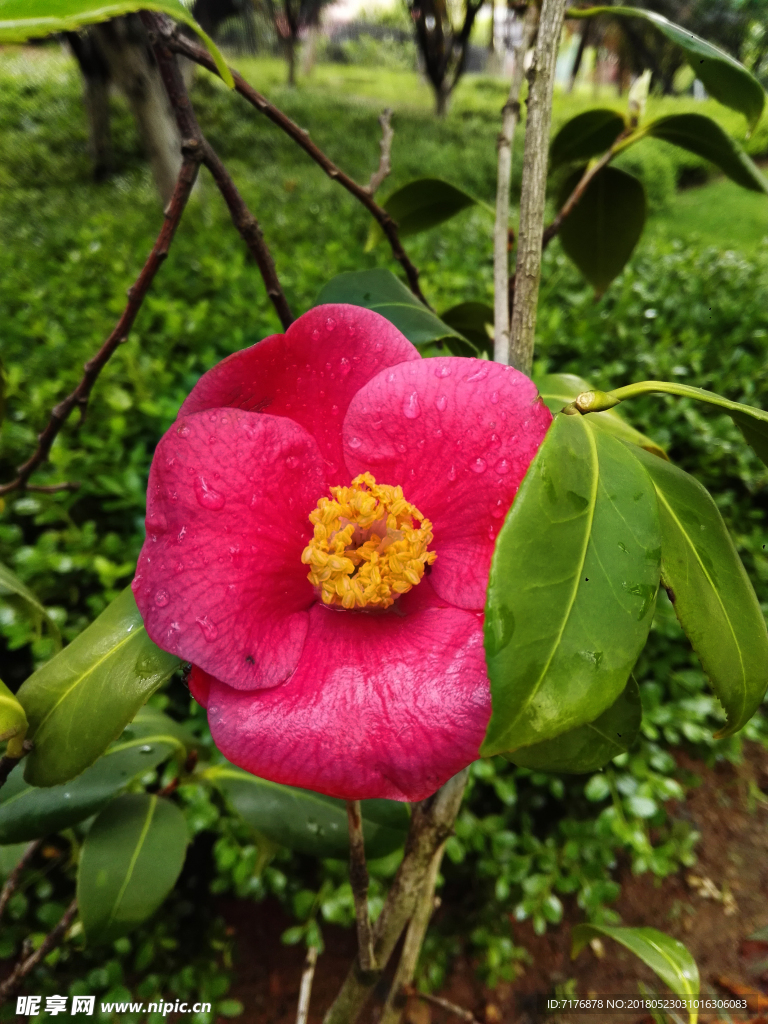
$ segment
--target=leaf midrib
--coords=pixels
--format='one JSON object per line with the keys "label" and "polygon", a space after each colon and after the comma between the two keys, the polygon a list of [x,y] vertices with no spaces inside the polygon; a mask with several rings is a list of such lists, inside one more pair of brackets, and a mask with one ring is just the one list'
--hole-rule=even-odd
{"label": "leaf midrib", "polygon": [[142,829],[129,863],[125,878],[116,898],[107,921],[107,927],[114,922],[116,915],[131,879],[151,824],[158,801],[158,796],[150,796],[150,802]]}

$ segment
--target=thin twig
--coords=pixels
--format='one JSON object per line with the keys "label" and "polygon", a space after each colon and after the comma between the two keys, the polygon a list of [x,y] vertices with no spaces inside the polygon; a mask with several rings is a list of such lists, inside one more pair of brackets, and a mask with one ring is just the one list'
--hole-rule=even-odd
{"label": "thin twig", "polygon": [[17,489],[25,489],[32,473],[48,458],[53,442],[73,409],[77,406],[84,417],[91,390],[99,374],[120,344],[126,340],[151,284],[165,258],[195,181],[201,156],[200,147],[191,139],[187,139],[184,148],[184,158],[171,199],[164,211],[164,222],[153,247],[136,281],[128,291],[128,302],[114,329],[98,351],[85,365],[83,376],[74,390],[53,408],[47,425],[39,436],[36,451],[17,471],[18,475],[14,480],[0,487],[0,496]]}
{"label": "thin twig", "polygon": [[4,785],[12,771],[29,751],[31,751],[33,745],[31,740],[24,740],[22,747],[22,752],[20,756],[16,757],[4,755],[0,758],[0,788]]}
{"label": "thin twig", "polygon": [[361,970],[365,972],[376,971],[376,964],[373,948],[372,931],[368,903],[369,878],[366,861],[360,800],[347,801],[347,808],[350,848],[350,882],[353,893],[357,925],[358,945],[358,954]]}
{"label": "thin twig", "polygon": [[537,41],[531,66],[527,75],[529,83],[523,176],[521,197],[514,298],[510,330],[510,363],[522,372],[530,374],[533,356],[537,307],[541,270],[543,225],[555,65],[567,0],[542,0]]}
{"label": "thin twig", "polygon": [[425,935],[435,907],[435,886],[444,851],[444,843],[435,851],[428,870],[419,899],[407,930],[399,963],[384,1007],[378,1024],[399,1024],[412,984]]}
{"label": "thin twig", "polygon": [[72,481],[49,485],[35,485],[27,484],[25,489],[30,492],[45,493],[54,493],[66,491],[77,491],[81,486],[80,481]]}
{"label": "thin twig", "polygon": [[480,1024],[471,1012],[441,997],[419,991],[413,986],[409,986],[406,991],[407,996],[418,998],[443,1010],[457,1017],[468,1024]]}
{"label": "thin twig", "polygon": [[373,196],[387,176],[391,173],[391,149],[394,132],[391,126],[392,109],[386,108],[378,119],[383,132],[380,144],[380,161],[377,170],[372,174],[366,190],[369,195]]}
{"label": "thin twig", "polygon": [[[238,92],[255,107],[290,137],[322,168],[329,177],[336,181],[356,198],[371,214],[380,226],[390,245],[393,254],[404,270],[411,290],[425,305],[429,306],[419,286],[419,272],[407,255],[400,241],[396,223],[383,207],[378,205],[366,187],[359,184],[337,167],[309,137],[309,133],[300,127],[256,90],[235,70],[230,68]],[[163,39],[169,49],[194,61],[218,76],[218,70],[207,50],[176,31]]]}
{"label": "thin twig", "polygon": [[0,985],[0,1007],[9,997],[14,994],[23,981],[63,939],[73,920],[77,911],[77,899],[71,902],[58,923],[45,938],[37,950],[25,959],[19,961],[12,972]]}
{"label": "thin twig", "polygon": [[608,165],[616,154],[616,145],[620,142],[630,133],[632,129],[627,129],[617,139],[613,146],[598,160],[586,168],[583,175],[558,213],[544,231],[542,237],[542,251],[547,247],[549,243],[558,233],[563,223],[583,196],[587,188],[598,172]]}
{"label": "thin twig", "polygon": [[38,839],[29,844],[18,862],[8,876],[0,893],[0,920],[11,897],[17,888],[22,874],[42,844],[43,839]]}
{"label": "thin twig", "polygon": [[307,1024],[311,992],[318,952],[317,946],[309,946],[307,952],[304,969],[302,973],[297,1011],[296,1024]]}
{"label": "thin twig", "polygon": [[494,360],[505,364],[509,363],[509,330],[510,308],[508,295],[509,283],[509,250],[510,246],[509,219],[511,173],[514,136],[520,113],[520,93],[524,76],[525,57],[533,39],[538,21],[538,7],[532,2],[526,11],[521,41],[514,52],[514,68],[507,101],[502,111],[502,125],[497,144],[498,155],[496,213],[494,233]]}
{"label": "thin twig", "polygon": [[[413,914],[435,852],[451,833],[462,799],[468,776],[467,768],[450,780],[430,798],[414,805],[403,859],[394,878],[382,910],[373,927],[374,954],[378,968],[382,970],[386,965],[406,925]],[[334,1002],[326,1014],[323,1024],[354,1024],[362,1011],[376,983],[378,972],[362,972],[360,961],[356,958]]]}
{"label": "thin twig", "polygon": [[294,320],[279,280],[272,255],[264,240],[258,221],[248,208],[231,177],[218,156],[203,135],[191,104],[182,75],[169,45],[175,31],[174,23],[166,16],[144,11],[139,13],[148,35],[162,79],[182,137],[194,139],[200,148],[201,160],[211,174],[227,205],[233,222],[257,263],[268,294],[285,330]]}

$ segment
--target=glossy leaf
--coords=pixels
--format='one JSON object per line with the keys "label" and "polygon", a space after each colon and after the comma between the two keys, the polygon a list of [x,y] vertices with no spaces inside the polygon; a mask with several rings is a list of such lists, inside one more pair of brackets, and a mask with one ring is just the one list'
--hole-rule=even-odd
{"label": "glossy leaf", "polygon": [[224,81],[233,89],[234,84],[231,74],[218,48],[195,20],[186,6],[179,0],[0,0],[0,44],[24,42],[28,39],[66,31],[75,31],[85,26],[141,10],[158,11],[190,26],[202,38],[210,52]]}
{"label": "glossy leaf", "polygon": [[660,118],[644,126],[644,131],[655,138],[659,138],[685,149],[713,163],[727,176],[746,189],[768,193],[768,181],[754,162],[734,140],[711,118],[695,113],[684,113]]}
{"label": "glossy leaf", "polygon": [[[642,233],[646,215],[645,189],[639,179],[615,167],[605,166],[593,177],[576,205],[562,223],[559,235],[563,249],[595,289],[600,296],[627,263]],[[565,183],[559,197],[559,206],[562,207],[582,177],[583,170],[577,170]]]}
{"label": "glossy leaf", "polygon": [[720,102],[744,114],[751,128],[755,127],[761,116],[765,101],[765,92],[757,79],[741,64],[725,52],[653,11],[624,6],[601,6],[578,10],[570,8],[568,17],[587,18],[599,14],[642,19],[650,23],[670,41],[682,48],[689,64],[710,95]]}
{"label": "glossy leaf", "polygon": [[584,162],[607,151],[626,127],[625,119],[615,110],[598,108],[578,114],[563,125],[558,132],[552,142],[550,156],[550,167],[554,169],[570,162]]}
{"label": "glossy leaf", "polygon": [[34,748],[25,760],[25,779],[34,786],[53,786],[72,779],[95,761],[133,718],[152,693],[182,664],[178,658],[160,650],[148,637],[130,589],[126,589],[96,620],[67,647],[26,680],[16,695],[27,713]]}
{"label": "glossy leaf", "polygon": [[[592,386],[578,376],[571,374],[547,374],[534,379],[542,399],[553,414],[558,412],[571,403],[583,392],[592,390]],[[620,439],[635,444],[666,460],[667,456],[663,448],[628,424],[619,413],[617,409],[611,409],[603,412],[590,414],[590,423],[592,427],[606,432]]]}
{"label": "glossy leaf", "polygon": [[[477,200],[456,186],[437,178],[422,178],[411,182],[392,193],[382,205],[398,225],[398,234],[402,238],[422,232],[443,223],[469,207],[477,204]],[[366,251],[370,251],[384,236],[377,222],[372,222],[366,245]]]}
{"label": "glossy leaf", "polygon": [[188,839],[185,818],[176,805],[155,795],[143,794],[127,794],[111,802],[97,817],[86,836],[78,869],[77,895],[80,914],[88,944],[108,942],[128,933],[156,911],[173,887],[183,867]]}
{"label": "glossy leaf", "polygon": [[[225,794],[227,799],[248,824],[273,842],[299,852],[319,857],[346,858],[349,852],[346,802],[311,791],[286,786],[259,778],[231,764],[210,767],[204,775]],[[404,844],[409,825],[409,815],[405,805],[395,801],[365,799],[362,803],[363,829],[368,857],[376,858],[390,853]]]}
{"label": "glossy leaf", "polygon": [[347,272],[337,275],[323,287],[316,300],[316,304],[331,303],[347,303],[374,310],[389,320],[415,345],[424,345],[452,337],[467,341],[460,333],[442,321],[411,293],[409,289],[388,270],[374,269],[365,271]]}
{"label": "glossy leaf", "polygon": [[[614,927],[589,924],[579,924],[572,929],[572,958],[576,957],[593,938],[604,937],[610,938],[619,943],[639,958],[678,996],[693,999],[698,996],[700,989],[699,971],[695,961],[686,947],[676,939],[656,929],[647,927]],[[696,1024],[697,1010],[690,1010],[689,1017],[691,1024]]]}
{"label": "glossy leaf", "polygon": [[506,759],[519,766],[537,770],[575,774],[591,773],[603,767],[615,757],[629,749],[637,737],[641,725],[642,711],[639,689],[634,679],[630,678],[629,683],[613,705],[594,721],[562,734],[555,738],[510,752],[503,753]]}
{"label": "glossy leaf", "polygon": [[[463,342],[449,341],[450,347],[459,355],[475,356],[479,352],[491,353],[493,346],[492,336],[494,319],[494,313],[492,307],[484,303],[476,302],[465,302],[450,308],[441,314],[442,321],[466,338],[472,345],[466,346]],[[463,351],[456,349],[456,345],[463,346]]]}
{"label": "glossy leaf", "polygon": [[159,712],[141,712],[112,747],[88,769],[74,779],[62,785],[38,788],[24,781],[22,764],[12,771],[5,785],[0,790],[0,844],[20,842],[45,836],[69,827],[96,813],[135,778],[157,766],[175,754],[184,757],[187,748],[177,732],[178,724]]}
{"label": "glossy leaf", "polygon": [[698,656],[716,694],[727,714],[727,725],[719,735],[730,735],[746,724],[761,703],[768,684],[768,631],[755,593],[714,501],[699,482],[672,464],[663,462],[635,449],[635,453],[648,473],[658,496],[662,541],[662,578],[681,624]]}
{"label": "glossy leaf", "polygon": [[[7,742],[6,753],[8,757],[20,757],[22,753],[22,745],[27,732],[28,726],[26,715],[23,708],[15,696],[0,679],[0,742]],[[2,794],[2,789],[0,789],[0,797]]]}
{"label": "glossy leaf", "polygon": [[7,596],[16,597],[20,599],[30,608],[37,624],[44,620],[52,636],[57,650],[61,648],[61,636],[58,627],[34,593],[4,564],[0,562],[0,597]]}
{"label": "glossy leaf", "polygon": [[493,713],[481,752],[487,756],[544,741],[595,719],[616,701],[646,640],[651,625],[660,572],[660,537],[656,502],[650,481],[624,444],[605,433],[588,427],[587,417],[557,415],[522,484],[498,538],[492,561],[485,614],[485,642],[492,697]]}
{"label": "glossy leaf", "polygon": [[20,844],[0,845],[0,880],[5,879],[16,866],[27,849],[28,843],[18,843]]}
{"label": "glossy leaf", "polygon": [[762,411],[762,417],[758,417],[745,412],[731,410],[730,415],[743,434],[744,438],[764,464],[768,467],[768,414]]}

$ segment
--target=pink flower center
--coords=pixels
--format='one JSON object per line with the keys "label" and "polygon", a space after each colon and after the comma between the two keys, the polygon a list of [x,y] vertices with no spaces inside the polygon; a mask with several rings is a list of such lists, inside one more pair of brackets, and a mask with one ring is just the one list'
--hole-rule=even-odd
{"label": "pink flower center", "polygon": [[348,487],[337,486],[330,488],[331,498],[322,496],[309,518],[314,528],[314,537],[302,554],[302,562],[311,567],[307,578],[317,589],[324,604],[351,609],[357,608],[384,609],[390,607],[396,599],[421,581],[426,567],[436,561],[436,552],[426,550],[433,539],[432,525],[415,506],[406,501],[401,487],[378,484],[369,472],[356,477]]}

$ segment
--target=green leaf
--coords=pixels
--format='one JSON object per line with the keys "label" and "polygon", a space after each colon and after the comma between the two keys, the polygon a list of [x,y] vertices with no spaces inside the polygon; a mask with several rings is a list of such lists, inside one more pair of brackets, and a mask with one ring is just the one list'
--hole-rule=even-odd
{"label": "green leaf", "polygon": [[[346,802],[311,791],[287,786],[261,779],[230,764],[213,766],[205,771],[205,777],[220,789],[227,799],[248,824],[273,842],[299,852],[319,857],[346,858],[349,853]],[[409,825],[409,815],[404,803],[384,800],[364,800],[362,804],[363,826],[367,855],[372,858],[381,857],[404,845]]]}
{"label": "green leaf", "polygon": [[721,171],[738,184],[747,189],[768,193],[768,181],[754,162],[734,140],[711,118],[695,113],[684,113],[660,118],[644,126],[644,132],[685,149],[714,163]]}
{"label": "green leaf", "polygon": [[631,747],[638,735],[642,717],[642,710],[639,689],[635,680],[631,678],[626,687],[615,703],[594,721],[578,727],[549,740],[503,754],[506,759],[517,765],[535,770],[579,774],[594,772]]}
{"label": "green leaf", "polygon": [[670,41],[682,48],[689,64],[710,95],[720,102],[744,114],[751,130],[756,125],[762,115],[765,99],[765,92],[757,79],[741,64],[725,52],[653,11],[623,6],[616,7],[601,6],[578,10],[571,8],[567,17],[586,18],[601,14],[642,19],[650,23]]}
{"label": "green leaf", "polygon": [[[28,727],[27,718],[23,708],[11,690],[0,679],[0,742],[7,742],[6,755],[11,758],[22,757],[22,745],[26,735]],[[2,789],[0,789],[0,797],[2,794]]]}
{"label": "green leaf", "polygon": [[[403,238],[425,231],[450,219],[468,207],[478,204],[478,200],[456,186],[437,178],[422,178],[411,182],[392,193],[382,205],[397,224],[399,236]],[[365,248],[369,252],[385,236],[375,220],[371,226]]]}
{"label": "green leaf", "polygon": [[4,564],[0,562],[0,596],[7,596],[18,597],[29,607],[38,623],[44,620],[53,638],[57,651],[61,646],[61,637],[60,632],[56,624],[48,614],[45,608],[32,591],[24,585],[20,579]]}
{"label": "green leaf", "polygon": [[20,843],[9,845],[0,845],[0,879],[5,879],[17,865],[27,848],[28,843]]}
{"label": "green leaf", "polygon": [[746,724],[762,701],[768,682],[768,631],[755,593],[715,503],[704,487],[695,479],[672,464],[650,457],[640,450],[631,449],[647,471],[657,493],[660,516],[662,543],[661,575],[680,622],[698,656],[716,694],[727,714],[727,725],[718,735],[730,735]]}
{"label": "green leaf", "polygon": [[596,719],[613,704],[625,686],[650,629],[660,573],[660,539],[657,508],[651,483],[623,444],[606,433],[588,428],[582,416],[557,415],[526,475],[497,540],[492,562],[485,614],[485,647],[491,686],[493,712],[481,753],[486,756],[541,742]]}
{"label": "green leaf", "polygon": [[156,911],[173,887],[183,867],[188,839],[184,816],[176,805],[155,795],[143,794],[127,794],[111,802],[96,818],[85,839],[77,875],[77,897],[81,919],[89,944],[108,942],[128,933]]}
{"label": "green leaf", "polygon": [[25,761],[25,779],[34,786],[53,786],[73,778],[94,762],[135,716],[138,710],[181,663],[178,658],[160,650],[148,637],[129,586],[96,620],[67,647],[26,680],[16,695],[27,713],[34,748]]}
{"label": "green leaf", "polygon": [[[615,167],[605,166],[594,175],[577,204],[563,222],[559,232],[562,248],[600,295],[621,271],[629,259],[642,233],[646,215],[645,189],[639,179]],[[583,175],[583,168],[567,178],[559,197],[559,207],[563,206]]]}
{"label": "green leaf", "polygon": [[491,353],[493,346],[492,338],[494,318],[494,310],[485,303],[471,301],[458,304],[441,314],[441,320],[471,342],[469,347],[460,342],[449,342],[451,348],[457,355],[476,356],[478,352]]}
{"label": "green leaf", "polygon": [[[544,402],[554,415],[577,398],[579,394],[593,389],[583,378],[571,374],[547,374],[533,379]],[[635,444],[660,457],[666,459],[667,455],[663,448],[628,424],[615,408],[599,413],[590,414],[590,422],[592,426],[630,443]]]}
{"label": "green leaf", "polygon": [[[592,939],[598,937],[608,937],[619,943],[643,961],[678,996],[695,1000],[700,990],[699,972],[695,961],[685,946],[677,940],[654,928],[644,927],[637,928],[604,926],[589,924],[579,924],[572,929],[572,955],[574,959]],[[689,1013],[690,1024],[695,1024],[698,1011],[691,1009]]]}
{"label": "green leaf", "polygon": [[411,293],[389,270],[378,269],[342,273],[337,275],[323,287],[316,300],[316,305],[327,303],[347,303],[374,310],[389,320],[415,345],[424,345],[454,337],[466,342],[466,338],[442,321]]}
{"label": "green leaf", "polygon": [[148,712],[143,710],[112,747],[88,769],[76,778],[62,785],[39,788],[29,785],[23,778],[23,765],[15,768],[0,791],[0,844],[13,843],[39,838],[69,827],[96,813],[135,778],[156,767],[175,753],[184,756],[187,748],[178,734],[178,724],[155,710]]}
{"label": "green leaf", "polygon": [[552,142],[550,156],[550,168],[554,169],[565,164],[576,161],[583,162],[607,151],[626,127],[625,119],[615,110],[599,108],[586,111],[572,118],[561,127]]}
{"label": "green leaf", "polygon": [[[761,410],[754,410],[749,411],[729,410],[734,423],[738,426],[747,442],[764,464],[768,467],[768,414]],[[758,412],[762,415],[754,415]]]}
{"label": "green leaf", "polygon": [[23,42],[28,39],[66,31],[76,31],[84,26],[142,10],[158,11],[190,26],[201,38],[209,50],[223,79],[230,88],[234,88],[234,81],[224,59],[217,46],[196,21],[181,0],[0,0],[0,44]]}

